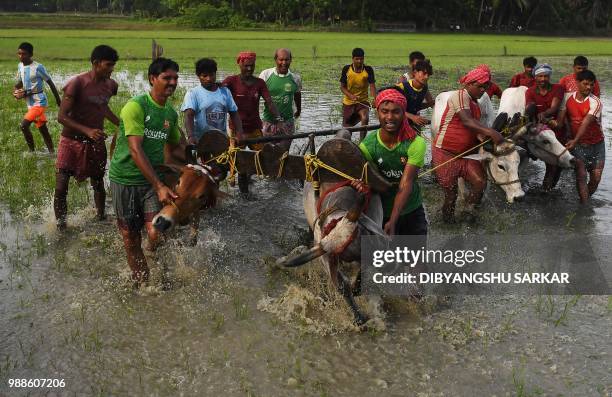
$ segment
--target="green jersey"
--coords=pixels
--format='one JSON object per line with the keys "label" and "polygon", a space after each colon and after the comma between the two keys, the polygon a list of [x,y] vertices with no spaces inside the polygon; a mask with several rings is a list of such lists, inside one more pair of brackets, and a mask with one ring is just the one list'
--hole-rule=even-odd
{"label": "green jersey", "polygon": [[125,185],[145,185],[149,183],[131,157],[128,144],[128,135],[144,137],[142,144],[143,150],[149,161],[154,168],[164,163],[164,147],[165,143],[176,144],[180,141],[180,135],[177,124],[178,115],[168,101],[165,106],[158,105],[148,93],[132,98],[122,109],[120,115],[120,128],[115,149],[109,171],[109,179],[114,182]]}
{"label": "green jersey", "polygon": [[[406,163],[413,165],[420,168],[424,165],[424,160],[426,149],[426,143],[423,137],[417,135],[414,140],[406,140],[399,143],[392,148],[388,148],[382,141],[380,137],[380,129],[373,133],[371,133],[361,142],[359,146],[363,154],[372,165],[375,165],[378,170],[392,186],[387,192],[381,195],[383,207],[384,217],[388,219],[391,215],[395,198],[399,189],[399,185]],[[413,184],[411,196],[399,215],[407,214],[422,206],[422,198],[419,185],[415,180]]]}
{"label": "green jersey", "polygon": [[[284,75],[279,74],[275,68],[263,70],[259,77],[265,81],[273,101],[284,121],[291,121],[294,119],[293,104],[294,94],[301,91],[301,80],[300,76],[290,71]],[[266,103],[263,114],[263,120],[271,123],[275,120]]]}

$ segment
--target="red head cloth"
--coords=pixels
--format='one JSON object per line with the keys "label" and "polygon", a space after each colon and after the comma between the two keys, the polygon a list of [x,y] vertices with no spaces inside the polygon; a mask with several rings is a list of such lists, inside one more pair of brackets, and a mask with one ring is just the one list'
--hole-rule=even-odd
{"label": "red head cloth", "polygon": [[490,68],[487,65],[483,64],[478,66],[472,70],[462,77],[459,81],[460,84],[467,84],[471,83],[476,82],[480,84],[484,84],[489,82],[491,78]]}
{"label": "red head cloth", "polygon": [[[375,105],[378,109],[380,105],[385,102],[391,102],[397,104],[405,111],[407,106],[407,102],[405,96],[396,89],[387,89],[380,92],[377,96],[375,100]],[[401,141],[408,139],[413,140],[416,136],[416,131],[408,124],[408,120],[404,117],[400,131],[398,135],[398,140]]]}
{"label": "red head cloth", "polygon": [[248,60],[255,60],[256,58],[256,53],[254,52],[246,51],[242,51],[244,52],[240,52],[236,60],[237,62],[237,64],[239,64],[243,61]]}

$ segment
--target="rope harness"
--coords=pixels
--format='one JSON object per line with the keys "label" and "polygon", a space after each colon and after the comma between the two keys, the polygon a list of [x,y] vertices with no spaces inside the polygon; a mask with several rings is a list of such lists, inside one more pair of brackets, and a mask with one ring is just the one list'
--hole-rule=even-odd
{"label": "rope harness", "polygon": [[[332,193],[341,188],[348,186],[352,188],[350,179],[336,184],[322,194],[317,201],[316,206],[317,214],[318,214],[313,223],[313,228],[317,226],[321,229],[321,234],[322,238],[330,234],[332,231],[344,217],[334,218],[323,227],[323,225],[328,216],[337,211],[348,211],[335,206],[331,206],[321,211],[321,208],[325,199]],[[334,252],[328,254],[336,256],[341,254],[356,238],[358,234],[358,229],[356,226],[355,228],[347,240],[337,247]],[[365,194],[365,200],[360,213],[365,213],[369,206],[371,194],[370,190],[366,189],[365,193],[358,192],[361,194]]]}

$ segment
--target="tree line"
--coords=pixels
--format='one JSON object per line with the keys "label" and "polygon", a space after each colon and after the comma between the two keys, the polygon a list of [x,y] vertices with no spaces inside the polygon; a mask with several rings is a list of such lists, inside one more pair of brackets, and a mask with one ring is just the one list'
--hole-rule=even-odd
{"label": "tree line", "polygon": [[612,1],[608,0],[441,0],[435,1],[391,0],[381,3],[377,0],[225,0],[3,0],[0,4],[0,11],[17,12],[78,12],[127,15],[149,18],[174,18],[193,27],[206,28],[239,27],[263,27],[267,24],[313,26],[341,30],[373,30],[390,22],[394,27],[411,26],[418,30],[433,31],[451,30],[481,32],[507,32],[528,31],[609,34],[612,29]]}

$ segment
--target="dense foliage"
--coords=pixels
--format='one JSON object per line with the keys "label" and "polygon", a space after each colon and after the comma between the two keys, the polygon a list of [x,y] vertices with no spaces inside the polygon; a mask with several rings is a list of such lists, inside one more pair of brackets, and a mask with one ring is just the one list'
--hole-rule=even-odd
{"label": "dense foliage", "polygon": [[250,27],[255,24],[303,25],[326,26],[331,29],[346,30],[356,29],[365,30],[381,28],[415,28],[419,30],[502,31],[537,31],[573,33],[609,33],[612,29],[612,1],[606,0],[445,0],[418,2],[414,0],[387,0],[384,4],[373,0],[232,0],[228,1],[212,0],[3,0],[0,4],[0,11],[19,12],[87,12],[132,15],[154,18],[173,18],[197,28]]}

